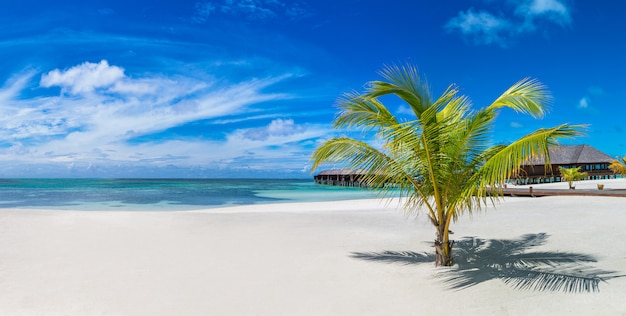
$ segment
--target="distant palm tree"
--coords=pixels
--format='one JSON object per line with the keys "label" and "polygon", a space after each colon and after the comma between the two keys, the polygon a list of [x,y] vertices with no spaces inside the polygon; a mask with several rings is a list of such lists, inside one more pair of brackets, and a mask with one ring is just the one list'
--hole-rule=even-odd
{"label": "distant palm tree", "polygon": [[574,187],[573,182],[576,181],[581,180],[586,178],[588,174],[586,172],[582,172],[580,168],[581,167],[569,168],[565,168],[561,166],[559,166],[559,172],[560,172],[563,179],[563,180],[568,181],[569,187],[569,189],[574,189]]}
{"label": "distant palm tree", "polygon": [[618,174],[624,176],[626,175],[626,156],[625,156],[621,158],[621,161],[616,159],[617,160],[612,161],[609,167],[615,174]]}
{"label": "distant palm tree", "polygon": [[[543,156],[549,165],[548,146],[556,143],[557,138],[578,136],[582,126],[564,124],[550,128],[543,128],[531,133],[508,145],[489,145],[491,141],[490,134],[496,115],[501,108],[510,108],[520,113],[540,117],[544,115],[549,94],[542,84],[532,79],[521,80],[508,89],[489,106],[475,111],[470,109],[470,102],[467,97],[460,95],[457,87],[451,84],[437,100],[431,99],[428,83],[421,79],[416,68],[412,65],[387,67],[380,73],[386,81],[371,81],[366,93],[347,93],[338,101],[339,115],[334,122],[335,128],[357,128],[367,132],[375,132],[376,142],[369,144],[362,140],[344,137],[330,139],[315,149],[311,157],[314,170],[324,163],[342,163],[344,168],[366,170],[364,181],[385,196],[396,191],[406,198],[405,210],[413,213],[424,206],[436,230],[435,251],[435,265],[453,265],[451,251],[453,244],[449,237],[451,223],[466,211],[471,212],[484,206],[490,198],[493,203],[500,195],[502,186],[511,175],[520,170],[521,163],[531,158]],[[404,120],[396,116],[381,102],[381,97],[398,96],[415,116],[412,120]]]}

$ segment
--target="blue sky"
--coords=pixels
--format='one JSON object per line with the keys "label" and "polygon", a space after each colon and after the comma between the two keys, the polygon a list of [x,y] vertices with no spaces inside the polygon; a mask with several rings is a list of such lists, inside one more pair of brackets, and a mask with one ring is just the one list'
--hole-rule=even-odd
{"label": "blue sky", "polygon": [[[321,141],[338,134],[331,127],[337,97],[343,92],[362,91],[365,82],[379,78],[377,72],[387,64],[414,63],[430,83],[434,95],[438,95],[450,84],[457,84],[477,108],[487,105],[508,87],[524,77],[537,78],[549,87],[554,97],[549,115],[539,121],[504,110],[498,118],[493,142],[510,142],[535,129],[564,123],[589,124],[587,135],[572,142],[590,144],[612,156],[626,156],[626,18],[626,2],[569,0],[357,1],[214,0],[202,1],[21,1],[4,2],[0,22],[0,177],[309,177],[309,155]],[[389,99],[388,107],[402,113],[402,103]]]}

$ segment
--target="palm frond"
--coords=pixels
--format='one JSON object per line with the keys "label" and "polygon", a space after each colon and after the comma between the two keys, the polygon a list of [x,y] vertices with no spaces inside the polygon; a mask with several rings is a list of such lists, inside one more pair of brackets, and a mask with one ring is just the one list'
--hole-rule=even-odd
{"label": "palm frond", "polygon": [[322,163],[342,163],[346,169],[359,170],[366,172],[362,176],[362,181],[366,184],[377,189],[382,197],[396,193],[408,197],[406,205],[418,206],[417,210],[422,206],[426,206],[432,219],[435,219],[434,209],[429,200],[430,193],[424,190],[415,175],[413,167],[420,159],[413,159],[411,163],[406,162],[410,159],[410,155],[397,156],[391,157],[384,152],[371,146],[365,142],[345,137],[341,137],[328,140],[314,151],[311,157],[313,171]]}
{"label": "palm frond", "polygon": [[[434,103],[436,105],[441,109],[439,116],[445,116],[456,115],[460,113],[466,113],[468,108],[471,104],[469,98],[465,96],[458,96],[459,88],[455,85],[450,85]],[[443,107],[439,106],[440,104],[445,106]]]}
{"label": "palm frond", "polygon": [[496,116],[494,111],[488,110],[482,110],[469,116],[458,125],[460,126],[455,126],[457,135],[453,138],[457,141],[452,143],[449,154],[458,156],[460,160],[466,162],[471,161],[482,154],[487,149],[485,145],[489,143],[489,133],[492,128],[492,124]]}
{"label": "palm frond", "polygon": [[525,78],[509,88],[488,107],[493,109],[498,108],[507,107],[521,113],[528,114],[534,117],[542,117],[547,110],[547,105],[551,99],[551,95],[547,89],[542,83],[535,79]]}
{"label": "palm frond", "polygon": [[372,81],[368,83],[368,88],[365,95],[370,98],[377,98],[381,96],[393,94],[397,96],[405,102],[419,118],[422,112],[429,107],[432,103],[430,96],[430,92],[426,81],[422,80],[416,67],[408,64],[400,67],[396,65],[392,66],[386,66],[379,74],[388,81]]}
{"label": "palm frond", "polygon": [[375,99],[367,98],[355,93],[345,93],[338,101],[338,107],[340,110],[338,117],[334,121],[335,128],[342,128],[359,127],[365,131],[382,128],[399,124],[394,115],[381,103]]}
{"label": "palm frond", "polygon": [[499,153],[504,149],[508,146],[507,145],[501,144],[497,144],[492,146],[485,149],[477,155],[473,157],[473,159],[470,163],[471,166],[475,166],[475,170],[477,170],[494,156]]}
{"label": "palm frond", "polygon": [[504,183],[506,179],[510,178],[519,167],[523,163],[533,158],[544,157],[546,165],[550,165],[550,159],[548,147],[555,144],[558,139],[572,138],[582,134],[583,125],[575,125],[563,124],[558,126],[550,128],[543,128],[536,131],[525,136],[505,147],[491,157],[476,173],[473,178],[475,190],[468,190],[468,194],[475,194],[484,195],[487,187],[495,186],[499,183]]}
{"label": "palm frond", "polygon": [[626,175],[626,156],[625,156],[621,158],[621,161],[616,159],[617,160],[613,160],[609,166],[610,169],[616,174]]}
{"label": "palm frond", "polygon": [[364,142],[345,137],[341,137],[328,140],[314,151],[312,156],[313,168],[317,168],[321,162],[341,162],[349,169],[360,169],[366,172],[364,179],[367,184],[376,187],[384,188],[385,184],[391,182],[405,182],[410,176],[396,161],[388,156],[383,152],[375,148]]}

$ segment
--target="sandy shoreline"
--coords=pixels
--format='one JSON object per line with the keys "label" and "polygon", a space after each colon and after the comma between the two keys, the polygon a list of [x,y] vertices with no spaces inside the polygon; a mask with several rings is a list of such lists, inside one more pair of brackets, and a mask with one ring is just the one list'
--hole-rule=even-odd
{"label": "sandy shoreline", "polygon": [[[261,205],[188,212],[105,212],[0,210],[0,315],[378,315],[444,313],[471,315],[626,315],[626,277],[613,278],[601,283],[598,292],[568,293],[561,291],[518,290],[508,285],[487,266],[498,257],[477,258],[480,281],[462,290],[442,281],[442,271],[429,263],[407,262],[406,257],[432,251],[433,230],[423,214],[414,219],[406,217],[396,204],[385,204],[375,200]],[[548,234],[545,244],[528,248],[526,252],[575,253],[593,257],[596,261],[584,265],[597,270],[626,274],[626,233],[622,226],[626,221],[626,198],[602,197],[545,197],[541,198],[508,198],[496,208],[460,219],[452,228],[456,240],[472,237],[497,244],[529,234]],[[356,253],[378,256],[378,261],[354,257]],[[387,253],[395,254],[399,259],[379,260]]]}

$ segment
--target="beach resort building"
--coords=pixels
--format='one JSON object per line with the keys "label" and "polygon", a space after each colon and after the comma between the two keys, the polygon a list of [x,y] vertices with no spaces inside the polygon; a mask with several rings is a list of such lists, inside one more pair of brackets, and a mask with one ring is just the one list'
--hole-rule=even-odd
{"label": "beach resort building", "polygon": [[[587,180],[615,178],[615,175],[609,167],[610,163],[615,159],[589,145],[583,144],[581,145],[571,145],[553,146],[549,148],[550,154],[550,165],[547,165],[543,157],[536,158],[528,161],[521,166],[521,170],[508,181],[517,184],[530,184],[560,182],[563,181],[558,167],[571,168],[580,167],[581,170],[587,173]],[[321,184],[341,186],[365,186],[362,180],[365,174],[365,170],[330,169],[332,170],[324,170],[313,177],[316,184]]]}
{"label": "beach resort building", "polygon": [[530,160],[522,165],[519,173],[510,179],[517,184],[525,184],[542,183],[559,182],[563,181],[558,167],[571,168],[580,167],[581,171],[587,172],[587,180],[615,178],[615,175],[609,167],[610,163],[615,159],[589,145],[584,144],[580,145],[571,145],[553,146],[549,148],[550,156],[550,165],[546,165],[545,160],[541,157]]}

